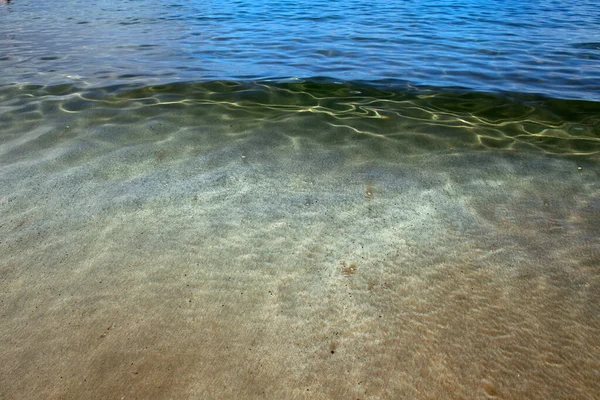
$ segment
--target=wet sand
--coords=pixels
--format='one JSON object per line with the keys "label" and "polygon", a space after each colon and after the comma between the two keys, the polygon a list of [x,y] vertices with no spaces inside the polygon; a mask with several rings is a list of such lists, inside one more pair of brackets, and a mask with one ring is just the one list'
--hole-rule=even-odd
{"label": "wet sand", "polygon": [[[284,116],[266,122],[209,113],[194,117],[167,112],[143,119],[123,113],[104,118],[104,109],[88,109],[83,113],[62,104],[63,112],[48,116],[41,105],[33,110],[21,110],[21,122],[9,121],[0,146],[0,383],[2,399],[146,399],[150,398],[263,399],[452,399],[475,398],[532,399],[594,399],[600,391],[600,172],[597,156],[567,156],[516,148],[491,149],[479,136],[442,143],[432,139],[419,151],[396,138],[359,132],[344,121],[334,126],[316,114]],[[421,143],[416,132],[410,143]]]}

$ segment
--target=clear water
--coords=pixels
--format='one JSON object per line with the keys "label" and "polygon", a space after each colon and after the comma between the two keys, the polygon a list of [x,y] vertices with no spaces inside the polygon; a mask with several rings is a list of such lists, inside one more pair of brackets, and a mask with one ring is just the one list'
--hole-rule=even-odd
{"label": "clear water", "polygon": [[469,398],[596,399],[600,390],[600,9],[593,1],[507,1],[220,1],[68,1],[60,3],[0,0],[0,399],[206,398],[211,399],[459,399]]}

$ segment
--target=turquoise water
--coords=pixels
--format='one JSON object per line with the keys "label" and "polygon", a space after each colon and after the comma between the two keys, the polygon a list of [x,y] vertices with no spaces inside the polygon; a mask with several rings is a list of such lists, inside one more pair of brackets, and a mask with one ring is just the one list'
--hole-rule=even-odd
{"label": "turquoise water", "polygon": [[600,10],[594,2],[404,1],[189,1],[69,1],[58,3],[15,0],[0,2],[0,394],[0,399],[104,399],[108,398],[277,399],[595,399],[600,391],[600,30]]}

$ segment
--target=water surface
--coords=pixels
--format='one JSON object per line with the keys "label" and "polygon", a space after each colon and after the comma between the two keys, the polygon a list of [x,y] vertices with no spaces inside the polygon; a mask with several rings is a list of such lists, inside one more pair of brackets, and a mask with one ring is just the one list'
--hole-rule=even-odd
{"label": "water surface", "polygon": [[153,1],[44,3],[18,0],[0,4],[0,393],[2,399],[160,398],[255,399],[595,399],[600,391],[600,135],[598,10],[594,2],[371,1],[290,2],[286,1],[164,2]]}
{"label": "water surface", "polygon": [[548,0],[527,2],[501,1],[337,1],[319,2],[274,0],[252,1],[146,1],[138,0],[119,2],[71,0],[60,4],[17,0],[0,8],[0,26],[2,82],[49,84],[72,82],[89,85],[105,85],[120,82],[168,83],[177,80],[193,81],[307,78],[323,76],[346,81],[370,81],[391,80],[419,86],[458,87],[481,91],[535,93],[561,98],[600,100],[600,32],[600,11],[594,1],[557,2]]}

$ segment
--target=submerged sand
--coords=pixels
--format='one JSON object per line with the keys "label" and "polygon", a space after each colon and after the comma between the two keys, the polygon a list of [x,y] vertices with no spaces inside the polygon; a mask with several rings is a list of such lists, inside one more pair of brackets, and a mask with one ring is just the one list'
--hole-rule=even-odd
{"label": "submerged sand", "polygon": [[[0,399],[184,399],[461,399],[465,398],[594,399],[600,391],[600,165],[597,156],[572,156],[478,146],[475,133],[470,147],[433,140],[419,150],[394,137],[359,132],[344,121],[337,125],[325,122],[318,114],[296,114],[259,122],[208,113],[192,120],[176,111],[145,119],[85,114],[69,108],[48,118],[39,107],[20,122],[9,121],[0,148]],[[420,133],[409,143],[419,143]]]}

